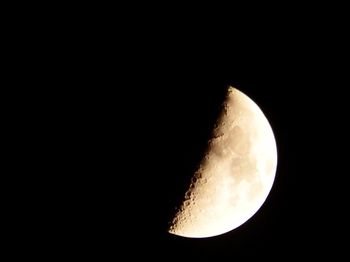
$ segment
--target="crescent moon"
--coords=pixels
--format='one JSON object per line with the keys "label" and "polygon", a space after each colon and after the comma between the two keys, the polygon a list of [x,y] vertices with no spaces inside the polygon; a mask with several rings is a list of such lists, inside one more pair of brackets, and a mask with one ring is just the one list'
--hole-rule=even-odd
{"label": "crescent moon", "polygon": [[223,110],[215,126],[205,154],[197,170],[194,174],[189,188],[185,195],[184,201],[170,224],[169,233],[185,237],[196,238],[210,237],[222,234],[239,227],[255,214],[264,203],[273,185],[277,166],[277,149],[273,131],[267,119],[257,104],[246,95],[233,87],[229,87],[223,106]]}

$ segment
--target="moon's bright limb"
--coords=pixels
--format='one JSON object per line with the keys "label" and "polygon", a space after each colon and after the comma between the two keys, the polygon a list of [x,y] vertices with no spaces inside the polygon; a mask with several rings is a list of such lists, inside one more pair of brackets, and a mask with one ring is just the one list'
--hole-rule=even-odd
{"label": "moon's bright limb", "polygon": [[172,221],[169,232],[176,235],[196,238],[209,237],[222,234],[236,228],[244,223],[257,212],[266,199],[271,189],[275,176],[277,164],[277,152],[275,139],[270,124],[261,110],[250,98],[235,88],[230,87],[223,106],[223,110],[214,129],[212,138],[209,142],[207,151],[205,155],[193,177],[193,181],[185,195],[184,202]]}

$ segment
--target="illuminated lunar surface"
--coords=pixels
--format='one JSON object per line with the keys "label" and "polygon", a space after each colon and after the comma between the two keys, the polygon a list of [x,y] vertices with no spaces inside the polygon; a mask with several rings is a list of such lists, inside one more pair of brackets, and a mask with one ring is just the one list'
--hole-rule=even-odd
{"label": "illuminated lunar surface", "polygon": [[169,232],[178,236],[197,238],[216,236],[232,230],[243,224],[258,211],[268,196],[274,181],[277,164],[277,152],[275,140],[270,124],[261,110],[250,98],[235,88],[230,87],[223,105],[222,112],[214,128],[212,137],[208,144],[207,151],[193,177],[192,182],[186,194],[182,204],[171,223]]}

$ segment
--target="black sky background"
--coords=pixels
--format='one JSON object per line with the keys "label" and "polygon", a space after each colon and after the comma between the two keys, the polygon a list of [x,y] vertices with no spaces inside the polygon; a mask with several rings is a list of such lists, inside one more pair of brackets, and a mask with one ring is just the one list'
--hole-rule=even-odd
{"label": "black sky background", "polygon": [[[347,105],[344,100],[348,82],[344,76],[347,67],[339,65],[347,60],[341,30],[337,27],[327,27],[327,22],[296,23],[294,15],[284,18],[282,13],[275,19],[251,20],[247,18],[233,20],[223,14],[225,27],[211,25],[214,18],[198,22],[180,24],[163,12],[160,18],[145,19],[136,24],[109,15],[100,20],[101,26],[93,19],[79,19],[62,29],[62,24],[50,24],[49,30],[30,31],[28,39],[44,36],[45,41],[27,45],[29,56],[21,66],[35,70],[23,78],[35,86],[51,87],[39,91],[35,88],[25,91],[37,97],[39,103],[30,102],[36,113],[22,112],[28,115],[34,136],[41,140],[40,155],[30,166],[39,161],[43,173],[51,175],[34,181],[44,194],[37,194],[36,208],[32,207],[30,213],[44,231],[38,235],[35,229],[25,237],[30,244],[32,235],[38,237],[35,250],[45,248],[51,256],[72,253],[75,257],[116,258],[124,257],[168,260],[172,258],[220,259],[273,258],[280,260],[310,257],[336,256],[344,251],[344,243],[340,240],[347,228],[343,201],[347,199],[344,187],[347,173],[339,166],[345,155],[338,150],[345,142],[347,117],[339,117],[346,111]],[[174,209],[180,202],[202,155],[229,85],[236,87],[256,102],[268,118],[275,134],[278,152],[278,162],[276,178],[270,194],[261,209],[243,225],[232,231],[216,237],[204,239],[187,239],[167,233],[168,223],[174,214]],[[37,148],[36,140],[27,134],[34,145],[26,148]],[[37,218],[37,211],[45,214]]]}

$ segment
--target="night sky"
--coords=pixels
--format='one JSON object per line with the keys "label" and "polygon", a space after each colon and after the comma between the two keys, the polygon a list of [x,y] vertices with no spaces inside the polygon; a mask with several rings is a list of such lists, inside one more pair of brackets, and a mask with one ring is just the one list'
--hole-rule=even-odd
{"label": "night sky", "polygon": [[[103,33],[98,29],[100,44],[91,49],[78,44],[66,58],[59,54],[62,64],[58,64],[58,70],[47,70],[45,86],[53,86],[54,94],[45,100],[48,105],[44,108],[53,107],[55,111],[44,119],[52,119],[55,135],[49,136],[47,148],[57,148],[55,164],[46,161],[48,167],[58,170],[53,183],[57,189],[56,200],[57,210],[54,223],[49,226],[48,236],[57,236],[57,245],[51,245],[55,250],[72,251],[78,256],[120,259],[125,255],[131,258],[160,259],[167,261],[173,258],[218,259],[273,258],[281,260],[303,258],[305,254],[312,256],[334,255],[344,250],[338,236],[345,227],[338,227],[344,220],[344,204],[338,204],[347,197],[341,187],[345,182],[346,172],[333,162],[335,158],[339,163],[342,155],[335,147],[342,144],[345,127],[337,118],[348,104],[341,102],[344,83],[332,57],[337,56],[335,48],[321,54],[316,47],[322,38],[308,38],[310,31],[299,32],[274,30],[270,31],[263,27],[238,33],[233,27],[219,35],[215,30],[209,33],[204,29],[175,30],[176,26],[163,30],[148,31],[140,25],[135,31],[129,29],[122,33],[118,31],[118,45],[102,37]],[[183,197],[193,173],[200,161],[229,85],[236,87],[258,104],[271,124],[277,142],[278,158],[276,178],[269,196],[258,212],[239,228],[219,236],[203,239],[187,239],[167,233],[168,224]]]}

